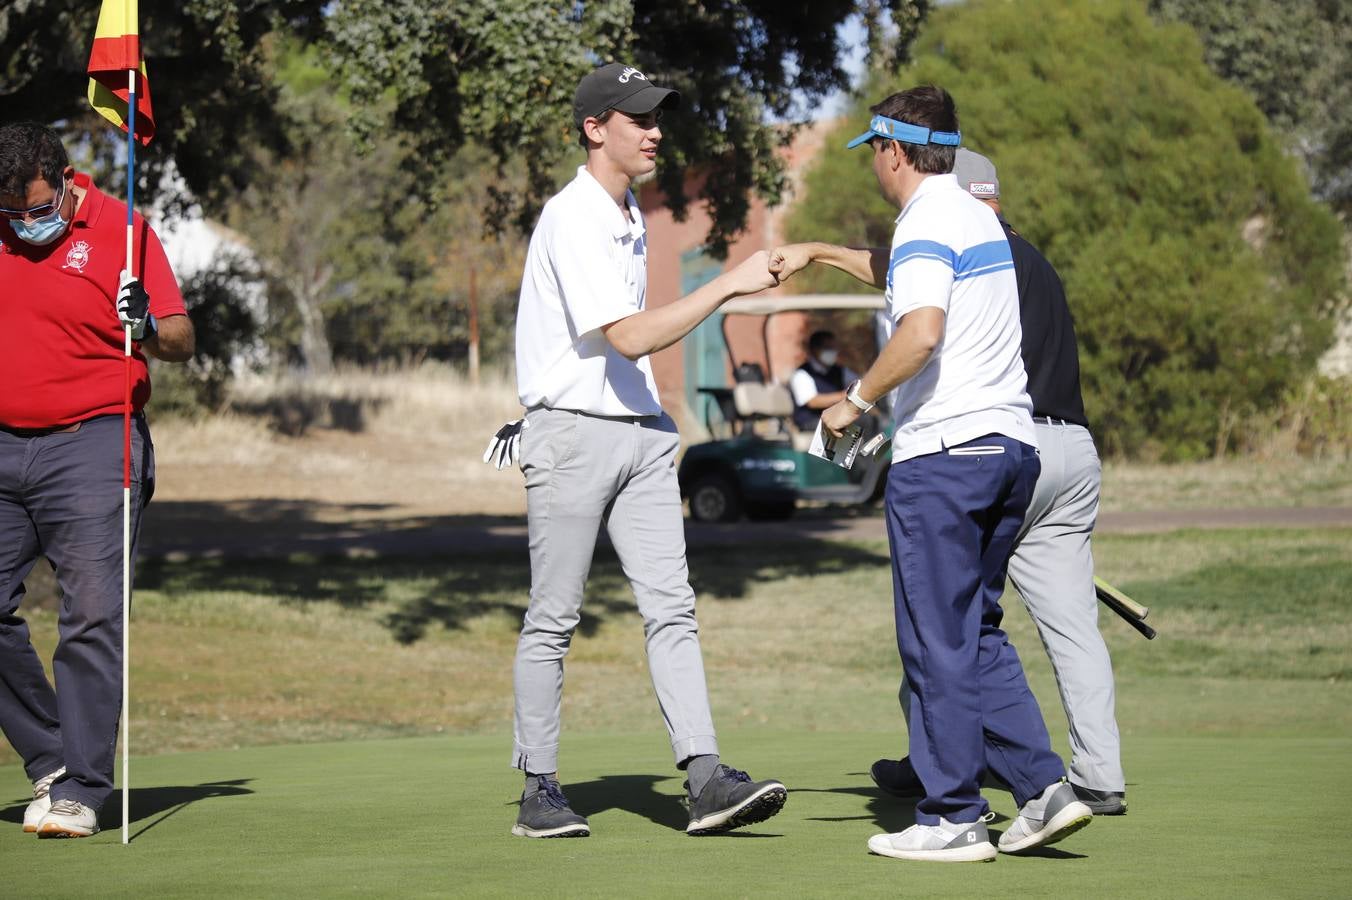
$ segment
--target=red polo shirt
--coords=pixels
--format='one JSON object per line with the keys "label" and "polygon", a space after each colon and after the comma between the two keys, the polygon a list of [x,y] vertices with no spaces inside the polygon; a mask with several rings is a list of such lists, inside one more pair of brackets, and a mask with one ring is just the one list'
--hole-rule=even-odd
{"label": "red polo shirt", "polygon": [[[70,228],[60,240],[40,248],[18,239],[7,221],[0,220],[0,426],[34,429],[72,424],[94,416],[121,413],[124,394],[123,329],[116,312],[115,300],[126,251],[126,205],[100,192],[85,173],[75,175],[75,184],[87,191]],[[137,213],[133,225],[134,269],[150,296],[150,311],[157,319],[185,314],[185,304],[158,237]],[[134,344],[132,364],[132,409],[140,411],[152,394],[145,357]]]}

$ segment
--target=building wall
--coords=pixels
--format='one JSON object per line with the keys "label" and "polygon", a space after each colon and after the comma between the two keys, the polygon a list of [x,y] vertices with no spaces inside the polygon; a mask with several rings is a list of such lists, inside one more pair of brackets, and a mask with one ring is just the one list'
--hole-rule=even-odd
{"label": "building wall", "polygon": [[[678,222],[665,205],[663,195],[652,181],[636,191],[646,222],[648,241],[648,305],[657,307],[682,297],[682,258],[701,247],[712,223],[703,203],[691,203],[685,220]],[[776,316],[768,332],[769,360],[763,338],[764,316],[728,316],[726,331],[736,362],[759,363],[770,380],[785,382],[805,357],[803,347],[811,328],[806,314],[789,313]],[[783,240],[783,223],[804,170],[821,146],[822,137],[834,123],[827,122],[803,129],[784,153],[791,185],[785,203],[773,208],[753,197],[746,228],[731,246],[721,270],[726,271],[760,249],[771,250]],[[701,437],[705,431],[700,416],[686,404],[686,349],[679,343],[653,355],[652,362],[664,408],[672,414],[687,437]],[[698,177],[687,179],[687,196],[697,196],[701,187]],[[731,365],[724,371],[725,383],[731,384]]]}

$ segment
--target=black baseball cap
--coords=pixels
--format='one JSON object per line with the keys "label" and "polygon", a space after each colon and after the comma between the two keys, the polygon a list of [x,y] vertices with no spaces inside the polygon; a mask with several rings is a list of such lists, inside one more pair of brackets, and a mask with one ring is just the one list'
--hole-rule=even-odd
{"label": "black baseball cap", "polygon": [[597,68],[582,78],[576,89],[573,108],[575,125],[580,128],[587,117],[597,117],[610,108],[640,116],[661,107],[672,108],[679,104],[680,94],[674,90],[654,85],[638,68],[620,63],[610,63]]}

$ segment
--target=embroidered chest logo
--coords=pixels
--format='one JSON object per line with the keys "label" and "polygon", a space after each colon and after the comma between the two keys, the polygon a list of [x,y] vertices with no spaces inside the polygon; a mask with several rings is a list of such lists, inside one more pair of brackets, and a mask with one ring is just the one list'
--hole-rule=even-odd
{"label": "embroidered chest logo", "polygon": [[74,243],[68,251],[65,262],[62,268],[72,268],[78,271],[82,271],[89,261],[91,248],[88,242],[82,240]]}

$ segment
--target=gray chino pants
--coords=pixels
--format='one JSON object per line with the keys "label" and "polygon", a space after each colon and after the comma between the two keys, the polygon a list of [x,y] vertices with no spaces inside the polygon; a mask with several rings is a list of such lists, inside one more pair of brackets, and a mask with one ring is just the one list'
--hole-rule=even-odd
{"label": "gray chino pants", "polygon": [[[51,786],[52,799],[73,799],[98,811],[113,791],[114,753],[121,709],[122,673],[122,418],[115,415],[86,420],[77,431],[29,437],[0,432],[0,728],[23,760],[30,780],[42,778],[64,766],[67,772]],[[24,581],[41,555],[50,559],[63,594],[58,621],[59,639],[53,661],[56,688],[49,682],[18,608],[25,594]],[[154,489],[154,455],[146,422],[139,415],[133,420],[131,510],[132,557],[142,512]]]}
{"label": "gray chino pants", "polygon": [[650,674],[679,768],[692,756],[718,752],[709,704],[694,608],[695,596],[688,579],[681,504],[675,466],[679,438],[670,416],[609,418],[537,407],[527,413],[528,428],[523,432],[521,463],[526,482],[532,588],[515,659],[515,712],[513,765],[533,773],[557,772],[564,660],[580,616],[584,590],[600,525],[604,522],[643,619]]}
{"label": "gray chino pants", "polygon": [[1089,430],[1074,424],[1036,424],[1043,468],[1009,566],[1008,577],[1032,616],[1052,665],[1069,726],[1072,755],[1069,777],[1072,782],[1097,790],[1125,791],[1120,754],[1120,739],[1114,711],[1115,699],[1114,678],[1108,650],[1098,628],[1098,604],[1093,583],[1091,536],[1096,520],[1100,488],[1100,462]]}

